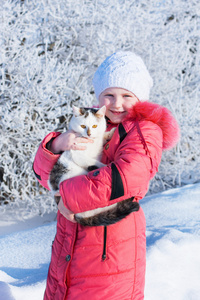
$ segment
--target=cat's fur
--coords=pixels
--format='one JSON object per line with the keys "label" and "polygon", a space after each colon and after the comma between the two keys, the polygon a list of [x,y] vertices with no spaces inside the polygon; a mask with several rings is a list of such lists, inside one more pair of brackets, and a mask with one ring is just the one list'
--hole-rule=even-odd
{"label": "cat's fur", "polygon": [[[86,143],[86,150],[69,150],[63,152],[51,172],[49,182],[49,187],[55,195],[59,190],[59,184],[66,179],[83,174],[87,174],[88,170],[99,168],[105,166],[105,165],[100,162],[103,146],[107,141],[111,139],[115,129],[112,130],[106,133],[105,106],[99,109],[92,109],[78,108],[73,105],[73,115],[69,124],[69,129],[79,134],[80,137],[89,138],[93,139],[94,143]],[[131,198],[103,208],[98,208],[90,211],[79,213],[75,215],[75,220],[79,223],[85,226],[106,226],[117,222],[125,217],[132,212],[139,210],[139,205],[137,202],[133,202],[133,198]],[[56,202],[59,203],[59,197],[55,197]]]}

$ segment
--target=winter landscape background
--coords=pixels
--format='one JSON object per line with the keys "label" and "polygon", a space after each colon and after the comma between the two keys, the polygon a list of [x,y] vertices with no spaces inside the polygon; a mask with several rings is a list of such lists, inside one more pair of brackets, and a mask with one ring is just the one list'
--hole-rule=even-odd
{"label": "winter landscape background", "polygon": [[145,300],[171,299],[176,300],[193,300],[200,299],[200,289],[197,282],[200,277],[199,247],[199,228],[200,194],[199,190],[200,174],[200,14],[200,0],[112,0],[108,1],[102,0],[0,0],[1,7],[0,14],[0,165],[0,247],[1,251],[0,274],[0,300],[22,299],[42,299],[55,225],[56,208],[49,193],[39,185],[32,172],[32,163],[39,144],[45,135],[52,130],[63,130],[71,112],[71,103],[88,106],[96,104],[91,79],[98,65],[109,55],[119,49],[134,51],[143,58],[153,78],[154,82],[150,100],[168,107],[176,117],[181,127],[181,140],[175,149],[164,154],[158,173],[151,184],[149,196],[142,201],[147,219],[147,275]]}

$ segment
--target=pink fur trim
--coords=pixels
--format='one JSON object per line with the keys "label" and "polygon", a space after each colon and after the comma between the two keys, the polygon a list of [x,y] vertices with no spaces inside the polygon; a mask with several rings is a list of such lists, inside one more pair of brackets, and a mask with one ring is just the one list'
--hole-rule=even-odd
{"label": "pink fur trim", "polygon": [[146,101],[144,102],[140,102],[135,105],[134,106],[131,110],[129,116],[131,118],[136,119],[139,121],[144,120],[142,119],[147,120],[152,122],[156,124],[162,129],[163,135],[163,150],[168,150],[174,147],[177,143],[180,137],[180,131],[179,126],[175,118],[174,118],[172,114],[167,108],[157,104]]}

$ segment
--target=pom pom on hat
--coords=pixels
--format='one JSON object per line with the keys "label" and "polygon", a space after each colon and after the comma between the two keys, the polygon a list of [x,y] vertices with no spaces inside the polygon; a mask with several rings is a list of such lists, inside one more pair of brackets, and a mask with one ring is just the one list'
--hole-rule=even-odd
{"label": "pom pom on hat", "polygon": [[100,94],[107,88],[116,87],[125,89],[131,92],[141,101],[149,100],[150,89],[153,85],[153,81],[142,59],[137,55],[131,52],[125,51],[119,51],[106,58],[104,62],[100,65],[94,75],[93,81],[93,85],[95,90],[95,94],[98,100]]}

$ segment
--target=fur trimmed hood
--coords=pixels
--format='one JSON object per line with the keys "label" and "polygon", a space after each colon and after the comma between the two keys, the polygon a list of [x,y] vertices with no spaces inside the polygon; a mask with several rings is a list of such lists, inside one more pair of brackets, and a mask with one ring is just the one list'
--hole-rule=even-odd
{"label": "fur trimmed hood", "polygon": [[180,131],[179,126],[176,120],[172,114],[167,108],[157,104],[146,101],[144,102],[139,102],[133,106],[128,116],[128,118],[135,119],[139,121],[146,120],[150,121],[156,124],[162,129],[163,135],[163,150],[168,150],[172,148],[176,145],[180,138]]}

